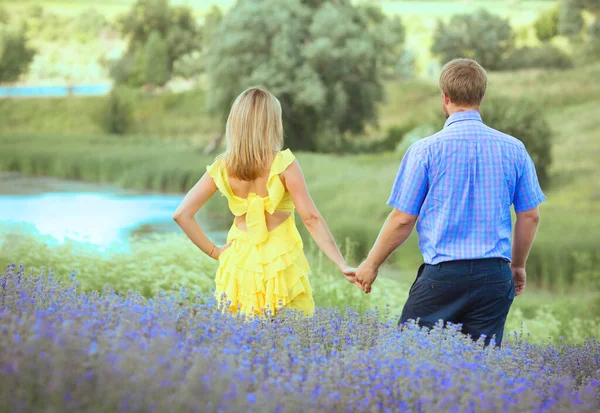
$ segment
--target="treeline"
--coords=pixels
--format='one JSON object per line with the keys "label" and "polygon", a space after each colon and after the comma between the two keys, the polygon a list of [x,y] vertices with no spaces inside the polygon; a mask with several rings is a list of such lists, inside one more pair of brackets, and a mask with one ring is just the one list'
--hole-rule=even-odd
{"label": "treeline", "polygon": [[[33,7],[23,16],[16,18],[0,10],[0,81],[14,81],[27,71],[35,53],[29,44],[32,37],[38,36],[57,41],[72,32],[81,33],[80,40],[113,32],[126,41],[126,50],[120,58],[103,60],[116,85],[97,118],[106,132],[112,134],[130,133],[139,88],[152,94],[174,78],[198,79],[202,75],[206,81],[206,108],[213,118],[225,120],[232,100],[242,89],[261,83],[274,92],[282,102],[287,143],[292,149],[321,152],[369,152],[395,150],[414,125],[397,125],[383,132],[380,140],[371,143],[360,139],[367,128],[378,127],[378,105],[385,100],[385,79],[406,75],[412,59],[404,48],[405,26],[400,18],[387,16],[378,6],[331,0],[267,0],[259,1],[241,0],[225,15],[216,6],[200,21],[189,7],[170,4],[168,0],[137,0],[128,13],[111,22],[95,11],[89,10],[70,20],[48,13],[38,6]],[[538,46],[519,47],[518,35],[507,20],[482,10],[469,14],[455,15],[448,21],[440,21],[433,35],[432,52],[441,64],[455,57],[471,57],[482,63],[489,71],[531,68],[569,68],[579,59],[585,62],[600,58],[600,28],[597,0],[563,0],[552,9],[541,14],[532,27],[538,40]],[[514,119],[516,113],[499,106],[515,104],[509,100],[498,100],[494,107],[506,118],[495,120],[496,124],[524,140],[531,152],[544,181],[550,161],[550,133],[541,108],[521,102],[530,120]],[[556,36],[566,37],[570,43],[569,52],[555,45]]]}

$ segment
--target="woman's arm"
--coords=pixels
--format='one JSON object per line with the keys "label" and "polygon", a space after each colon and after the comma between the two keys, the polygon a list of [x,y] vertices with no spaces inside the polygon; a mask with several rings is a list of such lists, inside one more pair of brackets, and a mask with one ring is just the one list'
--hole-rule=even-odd
{"label": "woman's arm", "polygon": [[218,190],[211,176],[206,172],[192,189],[188,192],[183,200],[174,213],[173,218],[193,243],[206,254],[217,260],[219,259],[220,255],[230,244],[221,247],[216,247],[207,237],[195,219],[195,215],[200,209],[214,194]]}
{"label": "woman's arm", "polygon": [[318,246],[323,252],[347,277],[350,282],[354,282],[354,269],[351,268],[343,257],[324,219],[319,212],[312,199],[309,193],[304,176],[298,162],[294,161],[280,176],[283,178],[283,182],[291,196],[298,212],[303,222]]}

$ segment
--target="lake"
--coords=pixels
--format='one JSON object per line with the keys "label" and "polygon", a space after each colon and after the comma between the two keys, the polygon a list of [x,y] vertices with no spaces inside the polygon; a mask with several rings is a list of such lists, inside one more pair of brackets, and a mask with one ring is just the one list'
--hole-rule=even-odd
{"label": "lake", "polygon": [[[14,173],[1,173],[0,178],[0,224],[17,224],[27,231],[36,231],[44,235],[50,235],[60,242],[68,238],[91,243],[101,248],[112,246],[127,248],[133,236],[145,236],[158,233],[183,233],[171,218],[174,211],[183,198],[183,194],[179,195],[150,194],[121,189],[114,186],[67,181],[53,178],[27,177]],[[223,219],[210,219],[204,215],[198,215],[198,219],[209,236],[217,243],[224,243],[227,227]]]}
{"label": "lake", "polygon": [[67,86],[28,86],[0,87],[0,98],[13,97],[60,97],[72,95],[83,96],[87,96],[104,95],[110,92],[111,84],[102,84],[100,85],[81,85],[69,87]]}

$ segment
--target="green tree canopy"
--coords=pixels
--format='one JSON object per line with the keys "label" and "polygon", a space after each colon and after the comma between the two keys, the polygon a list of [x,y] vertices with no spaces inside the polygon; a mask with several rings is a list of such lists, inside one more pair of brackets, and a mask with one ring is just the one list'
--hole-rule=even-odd
{"label": "green tree canopy", "polygon": [[541,14],[535,22],[534,26],[538,39],[545,42],[550,40],[559,34],[559,29],[560,7],[553,7],[553,8]]}
{"label": "green tree canopy", "polygon": [[151,33],[149,38],[143,49],[144,69],[144,79],[146,83],[156,86],[162,86],[169,80],[169,59],[167,45],[159,32],[157,31]]}
{"label": "green tree canopy", "polygon": [[402,45],[404,31],[398,18],[390,19],[372,8],[356,7],[346,0],[291,0],[283,2],[276,0],[239,0],[215,30],[205,64],[209,80],[207,101],[210,109],[225,119],[234,98],[247,87],[260,84],[266,87],[278,97],[282,104],[287,145],[294,149],[311,150],[341,150],[348,135],[362,133],[367,124],[376,124],[376,105],[383,97],[382,76],[394,53]]}
{"label": "green tree canopy", "polygon": [[439,57],[443,63],[459,57],[475,59],[485,68],[491,70],[499,69],[502,61],[513,49],[515,37],[508,20],[494,15],[484,10],[480,10],[472,14],[454,15],[448,23],[439,20],[434,36],[434,40],[431,50],[434,55]]}
{"label": "green tree canopy", "polygon": [[18,80],[20,76],[26,73],[35,55],[35,50],[29,46],[26,37],[24,27],[19,28],[0,23],[0,82],[13,82]]}
{"label": "green tree canopy", "polygon": [[[127,15],[123,16],[119,23],[122,34],[128,40],[128,48],[126,54],[118,61],[113,64],[111,70],[112,77],[119,83],[126,83],[132,86],[141,86],[146,83],[163,84],[162,75],[149,79],[145,76],[151,72],[155,75],[163,70],[162,62],[158,71],[148,71],[147,62],[155,58],[151,56],[144,56],[145,52],[153,48],[162,51],[162,46],[158,40],[159,37],[164,43],[167,56],[166,67],[166,82],[171,78],[175,62],[182,57],[190,55],[202,49],[202,31],[189,7],[175,6],[170,6],[168,0],[137,0]],[[148,44],[153,43],[152,48]],[[154,37],[150,43],[153,33]]]}
{"label": "green tree canopy", "polygon": [[575,37],[580,35],[582,31],[584,23],[581,11],[582,9],[581,0],[562,0],[560,7],[559,22],[559,34],[571,37]]}

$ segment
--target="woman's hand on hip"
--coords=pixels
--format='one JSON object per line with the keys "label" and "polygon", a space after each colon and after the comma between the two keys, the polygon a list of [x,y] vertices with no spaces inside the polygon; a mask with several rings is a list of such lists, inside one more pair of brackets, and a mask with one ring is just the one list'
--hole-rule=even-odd
{"label": "woman's hand on hip", "polygon": [[213,252],[210,254],[211,258],[216,259],[214,260],[219,260],[219,259],[223,252],[224,252],[231,246],[233,241],[230,242],[220,247],[215,247]]}

